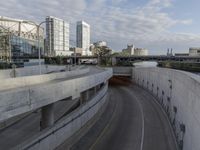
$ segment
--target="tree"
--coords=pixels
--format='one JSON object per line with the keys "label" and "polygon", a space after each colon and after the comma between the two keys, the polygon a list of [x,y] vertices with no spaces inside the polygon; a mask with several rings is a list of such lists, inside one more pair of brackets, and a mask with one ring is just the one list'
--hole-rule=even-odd
{"label": "tree", "polygon": [[111,55],[112,51],[109,47],[105,46],[95,46],[94,51],[94,55],[97,56],[98,56],[98,64],[103,65],[107,65]]}

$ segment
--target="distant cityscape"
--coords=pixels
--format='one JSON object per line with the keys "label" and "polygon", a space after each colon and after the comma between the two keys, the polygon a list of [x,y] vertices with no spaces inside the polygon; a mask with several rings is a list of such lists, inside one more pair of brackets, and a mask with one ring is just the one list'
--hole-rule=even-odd
{"label": "distant cityscape", "polygon": [[[39,24],[38,24],[33,21],[28,21],[17,19],[10,18],[1,16],[0,19],[0,60],[8,60],[12,58],[23,57],[37,57],[39,52],[43,56],[49,57],[64,56],[93,56],[98,55],[98,47],[105,47],[109,50],[108,53],[111,54],[116,53],[107,46],[107,42],[102,40],[103,41],[98,41],[92,44],[90,38],[90,25],[84,21],[78,21],[76,24],[76,38],[75,47],[70,47],[70,27],[69,23],[63,20],[56,17],[51,16],[47,16],[45,20]],[[132,56],[130,55],[139,56],[146,56],[149,54],[148,49],[144,48],[137,48],[132,44],[128,44],[127,47],[120,52],[117,51],[118,55],[127,56]],[[189,53],[175,53],[174,56],[200,56],[200,48],[189,48]],[[166,56],[173,56],[173,52],[168,50]],[[41,26],[44,22],[46,25],[46,33],[43,27]]]}

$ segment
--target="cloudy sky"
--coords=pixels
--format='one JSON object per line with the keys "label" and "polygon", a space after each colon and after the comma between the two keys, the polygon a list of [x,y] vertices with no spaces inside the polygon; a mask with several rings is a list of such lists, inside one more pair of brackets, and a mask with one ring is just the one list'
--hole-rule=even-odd
{"label": "cloudy sky", "polygon": [[[165,54],[168,48],[173,48],[175,52],[188,52],[188,47],[200,47],[200,8],[199,10],[200,0],[0,0],[0,15],[10,17],[22,19],[33,20],[39,22],[43,21],[46,16],[52,15],[65,20],[70,23],[70,37],[72,41],[75,41],[75,29],[76,21],[80,20],[84,20],[91,25],[91,43],[99,40],[103,40],[107,41],[109,46],[115,50],[120,50],[125,47],[126,47],[127,43],[133,43],[137,47],[143,47],[149,49],[150,54]],[[72,46],[73,42],[71,42]]]}

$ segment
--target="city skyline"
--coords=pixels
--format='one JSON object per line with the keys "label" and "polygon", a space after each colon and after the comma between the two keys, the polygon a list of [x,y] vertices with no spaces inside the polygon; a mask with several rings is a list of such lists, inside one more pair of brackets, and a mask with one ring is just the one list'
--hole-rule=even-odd
{"label": "city skyline", "polygon": [[129,0],[96,0],[95,2],[88,0],[74,0],[76,1],[69,0],[65,1],[61,0],[55,1],[41,1],[37,0],[35,1],[31,0],[27,1],[11,0],[1,0],[2,6],[0,9],[1,15],[16,18],[31,20],[35,20],[38,22],[43,21],[46,16],[52,15],[62,19],[70,23],[70,39],[76,41],[76,20],[84,20],[91,25],[91,43],[100,40],[105,40],[111,48],[118,51],[124,48],[128,44],[132,44],[149,49],[150,54],[166,54],[168,48],[173,48],[175,52],[188,52],[189,47],[200,47],[200,29],[198,29],[198,25],[199,21],[197,13],[199,11],[197,6],[199,2],[195,0],[188,2],[173,0],[147,0],[135,1],[133,2]]}

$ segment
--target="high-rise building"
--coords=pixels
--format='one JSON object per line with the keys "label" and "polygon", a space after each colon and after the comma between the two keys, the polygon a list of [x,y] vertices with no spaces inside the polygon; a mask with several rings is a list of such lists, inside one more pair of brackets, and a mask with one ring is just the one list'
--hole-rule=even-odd
{"label": "high-rise building", "polygon": [[90,25],[83,21],[78,21],[77,24],[76,35],[77,47],[82,48],[82,55],[91,55],[90,46]]}
{"label": "high-rise building", "polygon": [[70,54],[73,52],[69,51],[69,23],[68,23],[61,19],[55,17],[49,16],[47,16],[46,19],[46,43],[47,55],[50,56],[63,56],[72,55]]}

